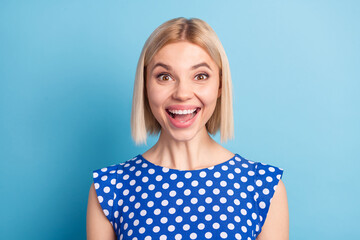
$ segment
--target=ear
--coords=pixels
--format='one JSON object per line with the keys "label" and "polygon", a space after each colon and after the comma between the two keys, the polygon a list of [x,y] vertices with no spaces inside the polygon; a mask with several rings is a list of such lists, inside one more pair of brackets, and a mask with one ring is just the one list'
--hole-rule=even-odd
{"label": "ear", "polygon": [[222,89],[222,72],[220,69],[219,76],[219,82],[218,97],[217,97],[218,99],[221,95]]}

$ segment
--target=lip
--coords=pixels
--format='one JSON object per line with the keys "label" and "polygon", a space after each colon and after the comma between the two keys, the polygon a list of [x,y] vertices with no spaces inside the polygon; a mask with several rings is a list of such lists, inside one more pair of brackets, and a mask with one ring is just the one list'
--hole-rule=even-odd
{"label": "lip", "polygon": [[166,114],[171,124],[172,125],[177,128],[187,128],[191,126],[195,121],[197,117],[200,114],[198,114],[201,110],[201,108],[196,106],[184,105],[174,105],[166,108],[168,110],[181,110],[194,109],[194,108],[198,109],[194,117],[191,119],[185,122],[181,122],[171,117],[167,111],[166,110]]}
{"label": "lip", "polygon": [[202,109],[198,106],[194,105],[172,105],[167,107],[166,106],[166,110],[184,110],[195,109],[199,108]]}

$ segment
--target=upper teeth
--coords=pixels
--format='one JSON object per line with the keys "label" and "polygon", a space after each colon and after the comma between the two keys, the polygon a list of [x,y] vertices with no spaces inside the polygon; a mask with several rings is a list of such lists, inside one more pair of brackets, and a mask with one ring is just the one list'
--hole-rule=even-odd
{"label": "upper teeth", "polygon": [[193,110],[168,110],[170,113],[175,114],[188,114],[192,113],[196,111],[196,109],[191,109]]}

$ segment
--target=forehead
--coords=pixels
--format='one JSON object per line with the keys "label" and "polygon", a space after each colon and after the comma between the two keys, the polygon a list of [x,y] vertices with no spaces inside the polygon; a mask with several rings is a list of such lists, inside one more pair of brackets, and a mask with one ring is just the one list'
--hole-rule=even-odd
{"label": "forehead", "polygon": [[172,66],[182,66],[187,67],[204,62],[208,63],[209,65],[216,66],[216,64],[208,53],[201,47],[195,44],[185,41],[170,43],[161,48],[153,57],[149,64],[150,67],[158,62],[162,62]]}

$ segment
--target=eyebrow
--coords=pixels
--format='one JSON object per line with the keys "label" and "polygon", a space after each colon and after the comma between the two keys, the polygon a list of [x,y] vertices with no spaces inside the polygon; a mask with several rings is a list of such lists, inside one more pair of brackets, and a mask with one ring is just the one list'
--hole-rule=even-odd
{"label": "eyebrow", "polygon": [[[157,67],[162,67],[169,71],[173,69],[170,66],[160,62],[159,62],[157,63],[153,66],[152,71]],[[206,63],[204,62],[197,64],[191,67],[192,70],[196,69],[200,67],[206,67],[212,71],[211,67]]]}
{"label": "eyebrow", "polygon": [[169,71],[169,70],[173,69],[171,67],[163,63],[159,62],[157,63],[153,66],[152,71],[157,67],[161,66],[162,67]]}
{"label": "eyebrow", "polygon": [[195,69],[203,66],[209,68],[207,69],[213,70],[211,68],[207,63],[203,62],[198,64],[197,64],[192,67],[191,69],[195,70],[193,69]]}

